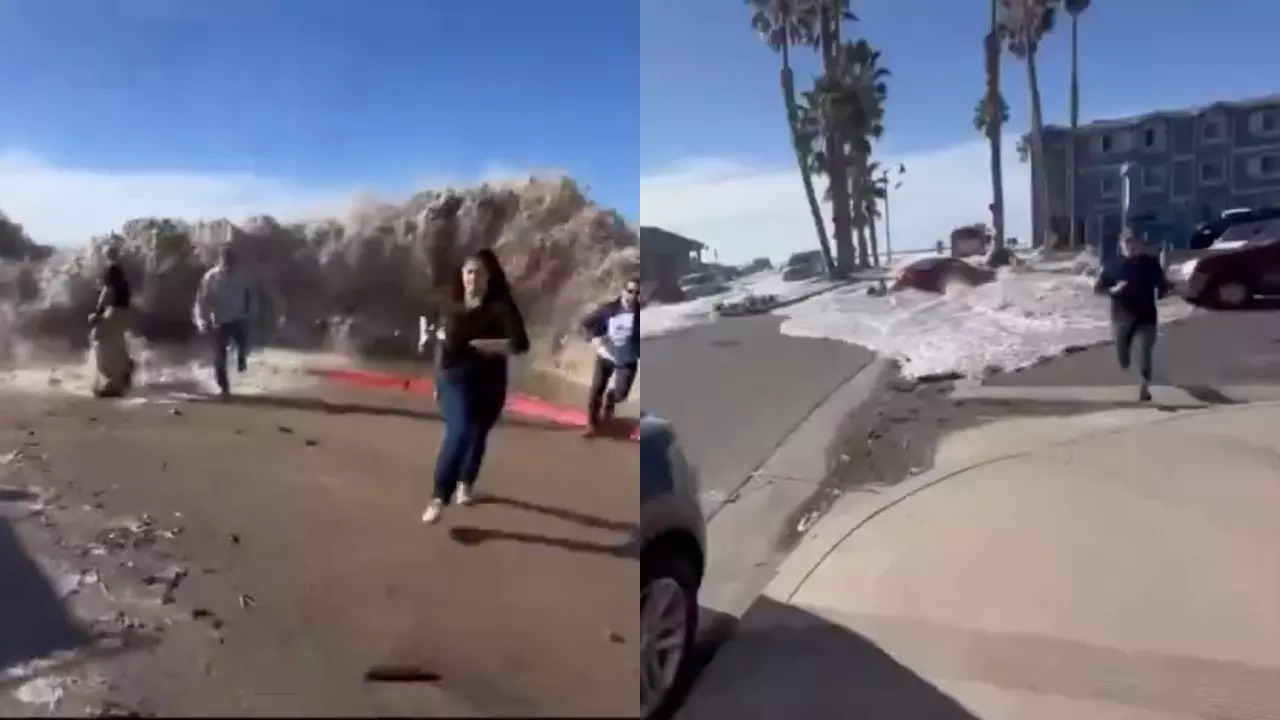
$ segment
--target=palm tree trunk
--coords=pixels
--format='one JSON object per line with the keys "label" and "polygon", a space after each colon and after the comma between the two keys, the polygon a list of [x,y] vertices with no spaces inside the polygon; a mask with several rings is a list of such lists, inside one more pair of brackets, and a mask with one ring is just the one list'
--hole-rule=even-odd
{"label": "palm tree trunk", "polygon": [[859,266],[864,269],[871,266],[871,257],[868,246],[867,227],[874,222],[867,211],[870,176],[868,172],[868,159],[865,152],[854,152],[854,165],[851,169],[850,195],[855,226],[857,230],[857,242],[859,262]]}
{"label": "palm tree trunk", "polygon": [[1069,246],[1073,249],[1078,247],[1077,229],[1076,182],[1076,141],[1079,118],[1078,50],[1078,16],[1073,14],[1071,25],[1071,68],[1070,91],[1070,129],[1067,142],[1067,161],[1066,190],[1070,225],[1069,232]]}
{"label": "palm tree trunk", "polygon": [[795,150],[801,177],[812,216],[823,260],[829,274],[834,278],[837,274],[824,221],[808,165],[808,154],[804,144],[800,142],[796,132],[798,115],[798,110],[795,95],[793,71],[790,66],[788,46],[784,44],[782,50],[783,65],[780,75],[780,79],[788,118],[789,130]]}
{"label": "palm tree trunk", "polygon": [[876,267],[880,267],[880,261],[878,243],[878,237],[876,225],[876,221],[874,217],[868,217],[868,221],[867,225],[869,234],[870,248],[872,259],[872,266]]}
{"label": "palm tree trunk", "polygon": [[1047,248],[1050,235],[1048,198],[1048,181],[1043,152],[1043,122],[1041,102],[1035,58],[1035,48],[1031,48],[1027,54],[1027,64],[1032,106],[1032,158],[1033,180],[1038,202],[1037,220],[1041,229],[1041,245]]}
{"label": "palm tree trunk", "polygon": [[1002,119],[1000,115],[998,105],[1000,82],[1000,62],[1001,44],[998,29],[998,0],[991,0],[991,28],[986,40],[987,44],[986,50],[989,114],[987,128],[990,152],[992,191],[992,225],[996,247],[1005,246],[1005,228],[1002,168]]}
{"label": "palm tree trunk", "polygon": [[[848,188],[847,157],[843,140],[839,132],[839,123],[829,123],[831,128],[824,140],[828,165],[827,174],[830,181],[837,268],[842,275],[848,273],[854,265],[851,206]],[[841,16],[824,4],[820,20],[820,38],[824,72],[833,77],[837,71]]]}

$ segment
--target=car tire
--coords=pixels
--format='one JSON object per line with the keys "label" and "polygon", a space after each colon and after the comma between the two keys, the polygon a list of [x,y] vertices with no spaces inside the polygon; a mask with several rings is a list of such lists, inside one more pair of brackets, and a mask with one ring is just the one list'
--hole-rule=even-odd
{"label": "car tire", "polygon": [[666,543],[658,543],[643,550],[641,556],[641,684],[645,683],[646,664],[650,661],[648,644],[652,641],[645,626],[646,610],[660,593],[670,592],[678,588],[685,630],[679,649],[678,663],[668,679],[660,700],[650,703],[643,720],[664,720],[673,714],[692,680],[699,611],[697,596],[699,579],[695,561],[681,553],[677,545]]}
{"label": "car tire", "polygon": [[1204,293],[1214,307],[1224,309],[1238,309],[1247,306],[1252,298],[1253,294],[1250,284],[1245,281],[1227,277],[1229,278],[1214,279]]}

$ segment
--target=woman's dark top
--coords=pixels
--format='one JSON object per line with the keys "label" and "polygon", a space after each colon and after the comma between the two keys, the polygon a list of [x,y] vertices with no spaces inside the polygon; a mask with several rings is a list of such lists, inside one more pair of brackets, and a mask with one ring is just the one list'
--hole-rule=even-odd
{"label": "woman's dark top", "polygon": [[[130,307],[131,299],[131,289],[124,272],[119,263],[112,262],[107,266],[102,279],[103,286],[109,289],[107,301],[107,306],[119,309],[126,309]],[[105,310],[105,306],[99,310]]]}
{"label": "woman's dark top", "polygon": [[524,354],[529,348],[529,341],[521,314],[513,301],[486,300],[472,309],[453,302],[445,307],[444,319],[445,337],[439,347],[437,366],[441,371],[460,371],[468,388],[491,388],[505,393],[507,374],[507,358],[503,355],[485,355],[469,344],[472,339],[508,339],[508,351],[513,355]]}

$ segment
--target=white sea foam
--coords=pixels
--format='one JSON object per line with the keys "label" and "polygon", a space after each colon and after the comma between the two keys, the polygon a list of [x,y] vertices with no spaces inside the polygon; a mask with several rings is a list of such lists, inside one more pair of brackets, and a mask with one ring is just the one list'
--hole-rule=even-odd
{"label": "white sea foam", "polygon": [[[215,394],[217,389],[210,360],[203,358],[172,358],[143,350],[134,354],[139,364],[134,391],[121,402],[132,404],[173,401],[194,396]],[[342,356],[267,349],[251,354],[246,372],[237,375],[232,358],[231,381],[234,392],[247,395],[295,390],[313,385],[316,377],[308,371],[314,368],[350,364]],[[36,394],[90,395],[94,378],[94,370],[91,359],[87,357],[83,362],[27,362],[18,367],[0,368],[0,390]]]}
{"label": "white sea foam", "polygon": [[784,302],[830,286],[831,282],[822,278],[803,281],[783,281],[781,271],[764,271],[741,278],[729,284],[731,288],[726,292],[680,303],[648,305],[641,312],[642,337],[652,337],[665,334],[688,327],[714,321],[717,317],[713,307],[719,302],[729,302],[750,295],[773,295]]}
{"label": "white sea foam", "polygon": [[[977,377],[990,368],[1011,371],[1065,351],[1070,346],[1087,345],[1106,340],[1109,335],[1109,301],[1093,294],[1091,278],[1067,274],[1001,272],[998,281],[978,287],[956,286],[943,295],[906,291],[879,297],[868,295],[864,287],[843,288],[774,312],[787,318],[780,328],[784,334],[801,337],[828,338],[860,345],[901,361],[903,374],[914,377],[955,372]],[[1184,301],[1173,297],[1162,304],[1162,321],[1187,316],[1192,310]]]}

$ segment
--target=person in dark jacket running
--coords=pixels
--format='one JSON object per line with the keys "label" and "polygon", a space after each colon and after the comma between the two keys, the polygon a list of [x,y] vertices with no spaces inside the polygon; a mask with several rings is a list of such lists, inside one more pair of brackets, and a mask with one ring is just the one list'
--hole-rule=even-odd
{"label": "person in dark jacket running", "polygon": [[1102,271],[1095,286],[1095,292],[1109,294],[1111,299],[1111,317],[1119,365],[1126,373],[1130,368],[1134,342],[1138,346],[1141,381],[1138,398],[1144,402],[1151,400],[1150,385],[1152,379],[1154,347],[1156,343],[1158,318],[1157,301],[1169,293],[1169,285],[1159,260],[1146,252],[1143,239],[1137,235],[1127,234],[1122,240],[1121,248],[1123,255],[1121,262]]}
{"label": "person in dark jacket running", "polygon": [[506,276],[493,250],[483,249],[466,259],[458,273],[454,276],[438,336],[435,384],[436,400],[445,425],[445,433],[435,466],[433,498],[422,515],[423,523],[436,523],[451,500],[462,506],[470,504],[483,459],[489,434],[499,418],[506,400],[508,381],[508,356],[526,353],[530,344],[521,314],[512,296]]}
{"label": "person in dark jacket running", "polygon": [[[637,376],[640,351],[640,320],[639,279],[632,278],[625,283],[620,296],[600,306],[583,320],[582,327],[590,338],[597,355],[589,395],[587,436],[597,434],[601,425],[611,420],[618,403],[625,401]],[[612,390],[608,388],[611,378],[613,382]]]}

